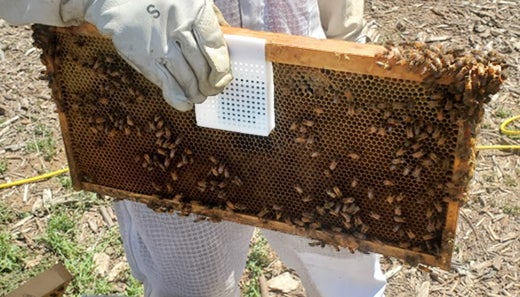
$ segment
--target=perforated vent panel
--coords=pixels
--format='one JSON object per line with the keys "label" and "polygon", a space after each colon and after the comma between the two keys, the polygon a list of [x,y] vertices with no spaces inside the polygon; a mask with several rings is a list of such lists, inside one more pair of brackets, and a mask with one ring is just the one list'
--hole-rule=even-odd
{"label": "perforated vent panel", "polygon": [[[59,111],[72,174],[77,187],[142,202],[159,211],[195,212],[320,239],[327,243],[355,248],[362,247],[407,259],[447,267],[453,244],[454,233],[445,231],[451,209],[465,192],[472,167],[461,167],[461,160],[472,160],[470,139],[465,131],[476,129],[476,123],[461,120],[461,110],[446,86],[434,85],[427,86],[417,82],[278,63],[274,64],[276,128],[266,137],[197,127],[194,112],[177,112],[162,99],[160,90],[129,67],[117,54],[108,38],[56,32],[54,44],[41,42],[51,63],[46,63],[53,78],[51,83]],[[254,103],[256,90],[263,91],[263,85],[255,85],[255,78],[244,77],[237,80],[229,88],[248,86],[249,91],[239,92],[240,98],[226,98],[216,107],[220,118],[234,117],[233,108],[262,113],[264,108]],[[239,119],[248,124],[255,124],[255,117]]]}
{"label": "perforated vent panel", "polygon": [[265,40],[254,38],[248,38],[226,35],[230,54],[232,71],[234,78],[221,94],[208,97],[204,103],[195,105],[197,125],[205,127],[256,135],[267,136],[274,127],[274,103],[272,63],[265,61]]}

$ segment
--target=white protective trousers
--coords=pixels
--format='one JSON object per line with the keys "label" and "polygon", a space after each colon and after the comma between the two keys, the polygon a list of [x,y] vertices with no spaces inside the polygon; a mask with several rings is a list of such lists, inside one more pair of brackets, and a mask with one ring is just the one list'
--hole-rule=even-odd
{"label": "white protective trousers", "polygon": [[[127,201],[115,202],[115,208],[128,261],[134,276],[144,283],[146,297],[240,297],[238,284],[245,266],[248,250],[248,244],[254,231],[254,227],[228,222],[213,223],[205,221],[194,223],[195,216],[182,217],[175,215],[156,213],[143,204]],[[379,256],[375,254],[350,253],[347,249],[336,250],[329,247],[309,247],[309,239],[263,229],[262,232],[283,263],[297,272],[309,297],[361,297],[382,296],[386,285],[379,263]]]}
{"label": "white protective trousers", "polygon": [[[244,269],[250,240],[255,228],[228,222],[213,223],[205,221],[194,223],[194,216],[183,217],[156,213],[139,203],[127,201],[115,202],[115,207],[128,260],[134,276],[144,283],[146,297],[236,297],[240,295],[238,284]],[[380,268],[379,255],[371,254],[351,253],[343,248],[340,252],[328,247],[310,247],[308,239],[263,229],[262,232],[283,262],[298,273],[309,297],[356,297],[383,296],[386,282]],[[363,1],[351,0],[214,0],[230,25],[253,29],[310,36],[318,38],[333,38],[358,40],[363,26]]]}

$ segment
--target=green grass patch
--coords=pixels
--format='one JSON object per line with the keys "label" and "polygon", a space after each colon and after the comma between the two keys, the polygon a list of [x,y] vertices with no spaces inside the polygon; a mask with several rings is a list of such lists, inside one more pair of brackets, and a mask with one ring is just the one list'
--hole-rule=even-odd
{"label": "green grass patch", "polygon": [[72,190],[73,188],[73,186],[72,181],[70,176],[66,175],[59,177],[59,181],[63,188],[67,190]]}
{"label": "green grass patch", "polygon": [[512,116],[512,112],[513,111],[500,108],[495,111],[494,114],[496,117],[504,119],[509,118]]}
{"label": "green grass patch", "polygon": [[27,152],[32,153],[38,152],[42,154],[45,161],[49,161],[56,156],[57,152],[56,141],[54,140],[52,130],[45,126],[40,124],[36,126],[33,132],[34,138],[32,141],[27,142],[26,146]]}
{"label": "green grass patch", "polygon": [[55,141],[50,137],[45,137],[47,138],[39,139],[35,140],[27,143],[26,146],[27,152],[32,153],[41,152],[43,156],[45,161],[49,161],[56,156],[57,150]]}
{"label": "green grass patch", "polygon": [[7,206],[4,202],[0,201],[0,226],[6,225],[7,224],[11,222],[15,219],[16,215],[12,210],[12,209]]}
{"label": "green grass patch", "polygon": [[514,187],[518,186],[518,182],[517,179],[509,175],[504,175],[504,184],[508,187]]}
{"label": "green grass patch", "polygon": [[23,268],[25,255],[22,249],[16,244],[12,235],[10,232],[3,230],[0,233],[0,274],[9,273]]}
{"label": "green grass patch", "polygon": [[520,206],[510,205],[504,205],[502,208],[503,212],[506,214],[508,214],[516,217],[520,216]]}
{"label": "green grass patch", "polygon": [[[113,228],[105,232],[100,232],[99,236],[92,238],[83,242],[79,242],[78,233],[78,227],[77,223],[80,218],[76,208],[73,212],[64,208],[54,210],[48,222],[46,232],[40,239],[47,247],[50,253],[56,255],[72,274],[74,278],[67,289],[66,296],[98,295],[121,294],[113,284],[109,282],[107,278],[96,275],[95,269],[94,254],[106,251],[108,247],[121,250],[122,255],[121,239],[117,228]],[[143,294],[142,285],[131,277],[128,280],[127,290],[124,294],[131,296],[139,296]]]}
{"label": "green grass patch", "polygon": [[8,166],[8,161],[6,159],[2,159],[1,161],[0,159],[0,175],[2,175],[7,172]]}
{"label": "green grass patch", "polygon": [[260,232],[257,237],[252,240],[251,245],[251,249],[246,262],[246,268],[249,274],[249,280],[242,285],[242,292],[244,297],[260,297],[261,293],[259,284],[258,279],[261,274],[263,269],[267,267],[270,263],[267,246],[267,241],[263,235]]}

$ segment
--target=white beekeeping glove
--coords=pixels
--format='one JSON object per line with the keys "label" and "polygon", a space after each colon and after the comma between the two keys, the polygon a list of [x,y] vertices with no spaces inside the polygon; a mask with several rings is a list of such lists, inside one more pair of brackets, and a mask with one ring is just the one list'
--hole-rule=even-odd
{"label": "white beekeeping glove", "polygon": [[228,51],[215,14],[212,7],[213,0],[151,0],[147,1],[133,0],[0,0],[0,17],[14,24],[37,23],[60,26],[89,22],[95,25],[100,32],[111,37],[114,44],[120,55],[137,70],[162,89],[164,98],[177,109],[184,111],[191,109],[194,103],[202,103],[207,96],[219,93],[232,79]]}

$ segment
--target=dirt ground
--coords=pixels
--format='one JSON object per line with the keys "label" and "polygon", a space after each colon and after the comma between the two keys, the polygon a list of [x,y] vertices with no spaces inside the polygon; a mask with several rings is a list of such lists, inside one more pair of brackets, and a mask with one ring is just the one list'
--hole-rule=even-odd
{"label": "dirt ground", "polygon": [[[470,199],[461,209],[451,271],[423,266],[412,267],[397,259],[383,257],[382,266],[388,281],[386,296],[520,296],[520,151],[482,150],[478,155],[475,176],[471,184]],[[505,55],[509,68],[509,78],[487,106],[478,143],[482,145],[520,144],[520,140],[508,137],[499,133],[499,126],[507,118],[520,114],[520,2],[516,0],[502,1],[459,0],[455,1],[366,0],[365,18],[374,21],[381,35],[380,41],[392,41],[417,40],[461,45],[468,48],[492,48]],[[0,20],[0,160],[7,163],[7,170],[0,174],[0,183],[22,179],[65,167],[66,161],[54,106],[46,82],[41,79],[43,67],[39,60],[39,51],[32,47],[29,27],[10,27]],[[45,213],[41,211],[43,197],[50,195],[56,200],[66,201],[67,193],[55,178],[41,183],[0,190],[0,201],[19,211],[35,212],[33,216],[9,223],[9,230],[18,235],[20,245],[34,245],[32,238],[41,232]],[[84,236],[95,236],[103,226],[114,224],[114,218],[102,204],[86,210],[82,219]],[[50,133],[57,144],[57,153],[47,160],[42,152],[29,152],[27,145],[42,133]],[[273,277],[287,270],[275,259],[266,269],[265,275]],[[271,296],[303,296],[301,288],[290,293],[271,292]],[[42,254],[25,264],[28,268],[36,266],[46,254]],[[120,254],[112,263],[125,262]],[[125,278],[115,278],[123,287]],[[520,122],[509,128],[520,129]],[[94,222],[100,228],[94,228],[90,222]]]}

